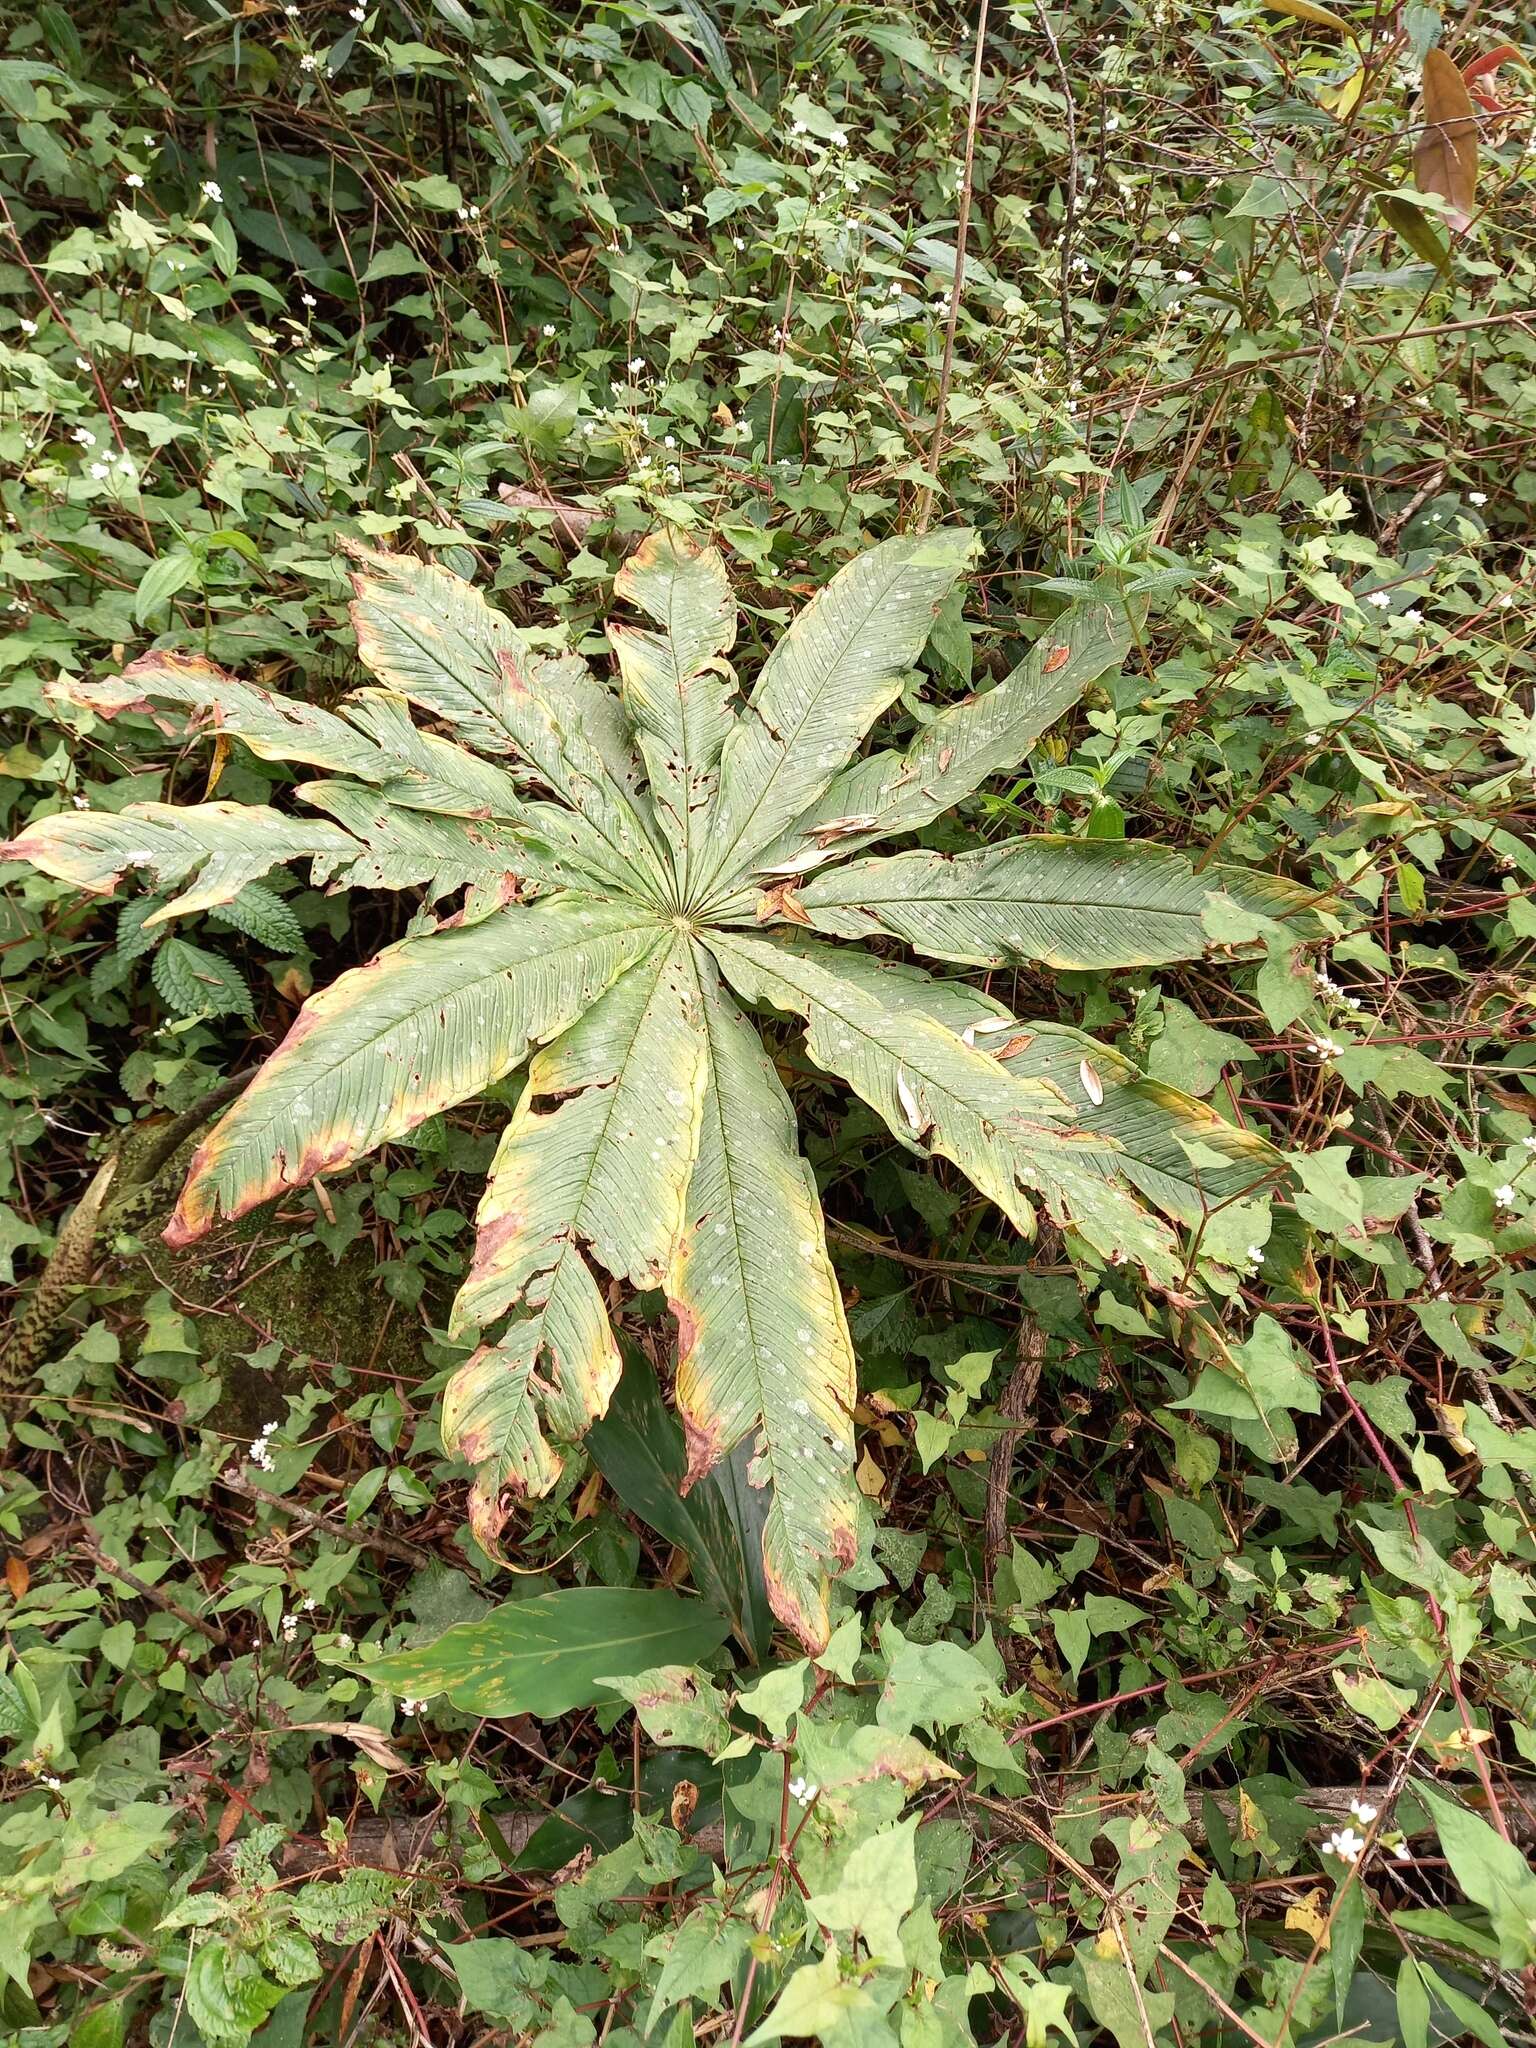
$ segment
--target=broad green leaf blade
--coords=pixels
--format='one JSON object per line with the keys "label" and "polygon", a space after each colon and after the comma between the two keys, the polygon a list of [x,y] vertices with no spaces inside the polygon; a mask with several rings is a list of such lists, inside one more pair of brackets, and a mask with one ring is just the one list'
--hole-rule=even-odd
{"label": "broad green leaf blade", "polygon": [[170,886],[193,879],[184,891],[144,920],[148,927],[231,902],[245,886],[286,861],[310,858],[318,882],[364,850],[338,825],[291,818],[270,808],[224,802],[179,806],[152,803],[128,806],[120,812],[70,811],[34,821],[0,849],[0,858],[27,861],[47,874],[94,894],[110,895],[129,869],[145,870],[160,885]]}
{"label": "broad green leaf blade", "polygon": [[807,1018],[806,1048],[821,1067],[842,1076],[885,1120],[901,1142],[920,1156],[939,1154],[956,1164],[1026,1237],[1037,1229],[1032,1193],[1039,1194],[1053,1221],[1071,1224],[1104,1257],[1136,1259],[1154,1279],[1171,1285],[1179,1271],[1171,1236],[1102,1165],[1108,1138],[1083,1130],[1063,1092],[1049,1081],[1019,1076],[936,1018],[924,993],[912,986],[912,969],[891,971],[872,957],[803,939],[792,944],[718,931],[707,942],[733,987],[750,1002],[764,1002]]}
{"label": "broad green leaf blade", "polygon": [[94,682],[63,674],[46,692],[52,701],[85,709],[108,719],[129,712],[150,714],[167,707],[187,712],[214,733],[241,740],[260,759],[303,763],[366,780],[377,780],[381,767],[378,747],[336,715],[240,681],[202,656],[159,650],[132,662],[121,675]]}
{"label": "broad green leaf blade", "polygon": [[480,1540],[490,1548],[504,1523],[500,1491],[545,1492],[561,1470],[560,1457],[540,1440],[534,1402],[557,1441],[572,1442],[607,1409],[621,1362],[585,1253],[636,1288],[661,1286],[683,1221],[685,1195],[696,1149],[704,1083],[704,1047],[686,939],[674,934],[621,976],[569,1032],[535,1056],[522,1100],[502,1138],[479,1211],[476,1257],[452,1310],[451,1329],[492,1328],[516,1308],[522,1312],[498,1342],[481,1351],[455,1376],[444,1396],[443,1442],[483,1469],[477,1478],[470,1514]]}
{"label": "broad green leaf blade", "polygon": [[480,1620],[454,1625],[427,1646],[390,1655],[355,1669],[368,1684],[394,1695],[424,1699],[443,1694],[462,1711],[499,1719],[527,1712],[546,1719],[615,1695],[600,1682],[607,1675],[629,1676],[661,1664],[699,1662],[724,1640],[729,1623],[708,1605],[666,1591],[585,1587],[559,1590],[505,1603]]}
{"label": "broad green leaf blade", "polygon": [[477,925],[439,930],[389,947],[367,966],[346,973],[305,1005],[287,1036],[251,1086],[197,1150],[165,1238],[182,1245],[204,1232],[220,1213],[234,1217],[323,1171],[337,1169],[496,1081],[522,1063],[533,1045],[565,1030],[618,975],[654,943],[658,925],[643,909],[570,896],[505,911]]}
{"label": "broad green leaf blade", "polygon": [[590,1457],[624,1507],[688,1556],[693,1586],[726,1614],[753,1663],[763,1663],[771,1643],[773,1617],[767,1605],[761,1553],[764,1495],[746,1484],[742,1469],[749,1448],[745,1443],[683,1493],[687,1461],[682,1429],[667,1405],[649,1359],[631,1342],[621,1342],[623,1373],[605,1414],[593,1423],[586,1440]]}
{"label": "broad green leaf blade", "polygon": [[964,568],[974,539],[967,529],[950,529],[924,537],[889,540],[855,558],[805,607],[776,645],[722,753],[718,796],[709,818],[709,851],[700,871],[700,887],[718,891],[755,867],[756,857],[821,796],[872,724],[900,692],[902,675],[917,661],[944,599]]}
{"label": "broad green leaf blade", "polygon": [[516,755],[588,825],[605,850],[606,876],[620,887],[664,891],[667,871],[660,838],[653,835],[617,701],[574,656],[549,661],[528,650],[513,623],[494,610],[472,585],[441,568],[409,557],[372,552],[354,544],[352,617],[363,661],[392,689],[443,719],[464,742],[487,755]]}
{"label": "broad green leaf blade", "polygon": [[714,795],[722,748],[734,722],[730,704],[735,682],[726,659],[736,636],[736,606],[719,552],[701,547],[679,532],[665,529],[648,537],[620,569],[614,583],[615,595],[636,605],[662,629],[658,634],[618,623],[607,627],[621,673],[621,695],[648,773],[652,803],[667,827],[677,881],[685,889],[692,870],[694,827]]}
{"label": "broad green leaf blade", "polygon": [[826,1576],[851,1564],[856,1548],[857,1494],[853,1483],[855,1362],[812,1172],[797,1150],[794,1112],[757,1035],[719,985],[712,962],[699,951],[696,959],[709,1064],[697,1163],[688,1191],[686,1230],[666,1287],[680,1329],[676,1395],[688,1446],[690,1483],[708,1472],[751,1432],[758,1432],[751,1481],[772,1487],[762,1544],[769,1599],[775,1613],[807,1646],[821,1647],[829,1634]]}
{"label": "broad green leaf blade", "polygon": [[[818,931],[855,940],[889,933],[931,958],[983,967],[1039,962],[1064,970],[1155,965],[1201,957],[1211,943],[1202,919],[1213,900],[1270,918],[1306,918],[1315,894],[1279,878],[1228,866],[1197,872],[1182,854],[1150,843],[1035,835],[952,855],[921,850],[851,862],[810,878],[793,892],[793,906]],[[1314,916],[1298,938],[1316,927]]]}
{"label": "broad green leaf blade", "polygon": [[1088,594],[1047,626],[1024,659],[995,688],[945,708],[922,730],[905,753],[888,750],[858,760],[837,776],[813,807],[754,864],[758,872],[781,875],[806,872],[870,842],[932,822],[993,776],[1016,770],[1036,740],[1099,678],[1122,662],[1133,641],[1133,625],[1141,606],[1120,596],[1116,578],[1107,571],[1088,587]]}

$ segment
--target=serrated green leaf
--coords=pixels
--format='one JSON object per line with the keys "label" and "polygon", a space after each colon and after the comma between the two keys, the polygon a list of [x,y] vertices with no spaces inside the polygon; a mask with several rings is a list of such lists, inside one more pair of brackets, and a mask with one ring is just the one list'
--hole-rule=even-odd
{"label": "serrated green leaf", "polygon": [[152,975],[157,991],[172,1010],[184,1018],[234,1014],[250,1019],[254,1014],[249,988],[239,970],[222,957],[181,938],[169,938],[153,956]]}

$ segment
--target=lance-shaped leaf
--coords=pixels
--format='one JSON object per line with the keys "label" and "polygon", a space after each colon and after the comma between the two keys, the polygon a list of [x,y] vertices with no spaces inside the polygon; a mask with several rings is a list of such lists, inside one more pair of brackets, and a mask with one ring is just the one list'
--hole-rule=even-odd
{"label": "lance-shaped leaf", "polygon": [[135,660],[119,675],[99,682],[63,675],[46,692],[52,702],[86,708],[107,719],[129,712],[151,714],[166,709],[182,710],[221,735],[241,740],[260,759],[302,763],[374,781],[388,770],[375,744],[337,715],[240,681],[203,656],[159,650]]}
{"label": "lance-shaped leaf", "polygon": [[469,583],[432,564],[352,546],[359,563],[352,614],[362,659],[389,687],[446,721],[461,739],[485,753],[519,756],[604,842],[607,877],[618,886],[634,888],[638,872],[662,888],[667,872],[661,839],[653,835],[617,702],[573,656],[549,661],[528,650],[516,628]]}
{"label": "lance-shaped leaf", "polygon": [[975,1036],[1012,1073],[1056,1086],[1073,1102],[1075,1119],[1082,1131],[1105,1140],[1101,1171],[1121,1175],[1175,1222],[1193,1225],[1212,1208],[1246,1193],[1277,1175],[1284,1162],[1261,1135],[1227,1123],[1208,1105],[1146,1075],[1120,1053],[1079,1031],[1053,1023],[1020,1022],[1007,1030],[990,1030]]}
{"label": "lance-shaped leaf", "polygon": [[234,901],[244,887],[284,862],[307,857],[314,861],[317,879],[324,879],[338,863],[358,857],[364,849],[340,827],[317,820],[294,819],[267,807],[219,801],[196,806],[132,805],[119,812],[71,811],[36,820],[0,849],[0,858],[26,860],[46,873],[95,894],[111,894],[128,870],[140,868],[166,887],[196,877],[185,891],[144,919],[147,927]]}
{"label": "lance-shaped leaf", "polygon": [[536,1055],[520,1105],[502,1137],[480,1209],[475,1258],[452,1311],[452,1329],[490,1328],[519,1306],[523,1312],[499,1342],[476,1354],[444,1394],[444,1444],[487,1469],[478,1479],[470,1512],[479,1537],[490,1547],[504,1519],[498,1498],[504,1483],[521,1493],[544,1492],[559,1474],[561,1460],[541,1439],[536,1415],[541,1410],[558,1442],[573,1442],[606,1409],[622,1363],[585,1253],[635,1288],[661,1285],[680,1229],[696,1146],[705,1074],[697,995],[684,938],[673,934],[627,971],[568,1033]]}
{"label": "lance-shaped leaf", "polygon": [[599,874],[561,850],[566,825],[579,822],[550,805],[526,805],[525,820],[548,812],[550,836],[558,843],[550,846],[541,827],[430,811],[415,804],[399,804],[381,792],[353,783],[326,781],[301,784],[296,794],[338,820],[355,839],[352,859],[335,867],[333,879],[343,886],[400,889],[424,884],[432,901],[466,884],[494,883],[505,878],[544,889],[571,888],[590,893],[599,887]]}
{"label": "lance-shaped leaf", "polygon": [[725,659],[736,638],[736,606],[718,551],[701,548],[676,531],[664,530],[649,537],[624,563],[614,581],[615,595],[634,604],[662,628],[658,634],[620,623],[607,627],[622,677],[621,696],[647,769],[652,800],[668,828],[676,877],[685,887],[692,870],[695,821],[714,795],[722,748],[734,722],[730,706],[735,681]]}
{"label": "lance-shaped leaf", "polygon": [[1478,166],[1478,119],[1464,77],[1452,58],[1437,45],[1426,52],[1423,65],[1422,128],[1414,144],[1414,179],[1420,191],[1437,194],[1446,201],[1447,215],[1454,230],[1465,231],[1475,213]]}
{"label": "lance-shaped leaf", "polygon": [[924,537],[889,541],[855,558],[803,609],[771,653],[722,753],[718,796],[709,817],[709,850],[699,873],[702,884],[727,884],[756,865],[756,857],[821,796],[879,714],[891,704],[929,636],[936,613],[965,565],[974,537],[965,529],[950,529]]}
{"label": "lance-shaped leaf", "polygon": [[1194,1224],[1209,1210],[1273,1178],[1281,1167],[1280,1155],[1259,1135],[1224,1122],[1209,1106],[1141,1073],[1124,1054],[1064,1024],[1021,1021],[997,999],[960,981],[943,981],[909,962],[858,962],[858,972],[876,974],[883,999],[892,1007],[914,1007],[1021,1078],[1054,1089],[1071,1107],[1074,1124],[1088,1142],[1079,1158],[1109,1181],[1126,1180],[1176,1222]]}
{"label": "lance-shaped leaf", "polygon": [[820,799],[755,863],[759,872],[783,875],[806,872],[875,840],[926,825],[966,797],[991,776],[1011,772],[1022,763],[1031,746],[1092,684],[1126,657],[1141,606],[1119,595],[1116,578],[1106,571],[1080,600],[1049,625],[1022,661],[992,690],[966,698],[938,713],[903,753],[886,749],[855,762],[836,777]]}
{"label": "lance-shaped leaf", "polygon": [[252,1085],[197,1150],[165,1238],[176,1246],[206,1231],[219,1213],[234,1217],[327,1169],[337,1169],[488,1086],[520,1065],[532,1047],[565,1029],[655,940],[656,921],[643,907],[568,896],[504,911],[479,924],[442,930],[389,947],[367,966],[346,973],[309,1001]]}
{"label": "lance-shaped leaf", "polygon": [[901,974],[888,975],[876,959],[803,939],[791,944],[716,931],[708,941],[728,980],[749,1001],[764,1002],[807,1018],[806,1049],[819,1066],[844,1078],[911,1151],[949,1158],[1027,1236],[1033,1236],[1037,1221],[1031,1193],[1038,1194],[1055,1222],[1072,1224],[1103,1256],[1138,1260],[1152,1277],[1171,1285],[1179,1270],[1170,1235],[1102,1165],[1106,1139],[1082,1130],[1064,1093],[1053,1083],[1012,1074],[987,1053],[938,1021]]}
{"label": "lance-shaped leaf", "polygon": [[794,1111],[755,1031],[720,987],[711,961],[696,953],[707,1055],[707,1077],[696,1167],[688,1190],[686,1230],[666,1287],[679,1327],[676,1397],[689,1449],[689,1484],[707,1472],[750,1432],[758,1432],[750,1480],[773,1488],[763,1538],[766,1582],[773,1611],[810,1648],[828,1638],[827,1571],[846,1568],[856,1552],[856,1494],[852,1478],[855,1363],[812,1172],[797,1150]]}
{"label": "lance-shaped leaf", "polygon": [[[854,861],[810,878],[787,899],[796,921],[845,939],[891,934],[932,958],[985,967],[1036,961],[1067,970],[1143,966],[1201,957],[1210,942],[1202,919],[1213,902],[1273,918],[1296,918],[1298,939],[1317,929],[1308,908],[1316,895],[1276,877],[1230,867],[1196,871],[1183,855],[1156,844],[1035,835],[952,856],[924,850]],[[782,888],[772,900],[786,906]]]}

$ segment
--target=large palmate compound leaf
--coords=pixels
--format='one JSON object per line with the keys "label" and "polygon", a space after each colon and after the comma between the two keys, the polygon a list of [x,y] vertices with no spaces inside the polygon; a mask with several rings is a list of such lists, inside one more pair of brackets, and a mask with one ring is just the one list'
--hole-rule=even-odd
{"label": "large palmate compound leaf", "polygon": [[786,899],[801,924],[848,939],[889,933],[931,958],[980,967],[1037,962],[1068,970],[1164,964],[1201,956],[1211,942],[1203,919],[1212,905],[1238,908],[1273,919],[1303,916],[1315,897],[1282,880],[1227,866],[1197,872],[1183,855],[1154,844],[1041,835],[1010,840],[956,855],[922,851],[856,860],[807,879],[787,900],[782,886],[773,894],[782,914]]}
{"label": "large palmate compound leaf", "polygon": [[567,1028],[656,939],[657,921],[645,908],[570,895],[504,911],[484,922],[407,939],[346,974],[307,1002],[285,1038],[251,1086],[197,1150],[167,1235],[171,1243],[187,1243],[219,1215],[234,1216],[413,1129],[429,1116],[473,1096],[520,1065],[533,1046]]}
{"label": "large palmate compound leaf", "polygon": [[510,1327],[459,1371],[444,1397],[443,1441],[482,1468],[471,1513],[479,1536],[490,1549],[506,1516],[499,1504],[503,1484],[522,1494],[544,1492],[561,1470],[559,1456],[544,1440],[537,1418],[542,1411],[557,1442],[572,1442],[605,1410],[621,1369],[618,1350],[588,1258],[637,1289],[662,1285],[683,1221],[685,1199],[696,1153],[705,1077],[705,1047],[687,938],[674,931],[656,934],[649,953],[621,976],[570,1030],[534,1057],[522,1099],[502,1138],[478,1216],[475,1261],[452,1309],[452,1330],[492,1329],[518,1310]]}
{"label": "large palmate compound leaf", "polygon": [[608,632],[620,670],[622,702],[634,725],[636,743],[647,770],[651,797],[669,832],[675,880],[685,894],[694,868],[694,826],[713,798],[722,749],[735,720],[729,703],[736,685],[726,660],[736,635],[736,609],[722,560],[714,549],[703,550],[664,530],[648,538],[626,561],[615,579],[615,595],[636,605],[662,629],[655,633],[624,624],[609,624]]}
{"label": "large palmate compound leaf", "polygon": [[1017,769],[1036,740],[1099,679],[1123,660],[1131,645],[1139,608],[1120,594],[1118,578],[1106,571],[1046,629],[1022,661],[995,687],[941,710],[923,727],[905,752],[879,751],[851,763],[836,776],[820,798],[752,866],[761,874],[788,875],[809,871],[880,838],[926,826],[968,796],[990,777]]}
{"label": "large palmate compound leaf", "polygon": [[[1268,1147],[1066,1025],[1020,1022],[992,996],[887,955],[893,942],[957,966],[1137,967],[1202,956],[1211,929],[1310,938],[1323,927],[1304,894],[1277,878],[1198,866],[1158,846],[1028,836],[950,856],[920,847],[846,861],[873,840],[920,831],[990,776],[1017,771],[1037,737],[1132,645],[1138,614],[1108,570],[1043,630],[1027,658],[997,687],[921,715],[911,744],[853,758],[874,720],[903,690],[971,545],[961,531],[886,542],[849,563],[779,639],[745,705],[735,695],[736,614],[718,554],[673,531],[647,540],[619,573],[614,593],[646,621],[613,626],[614,679],[539,649],[468,584],[427,562],[355,549],[358,646],[378,681],[327,711],[249,686],[196,657],[157,652],[108,682],[59,685],[59,693],[99,714],[148,713],[178,737],[199,731],[320,773],[291,792],[325,817],[223,803],[67,812],[32,823],[7,852],[98,893],[136,866],[177,895],[158,918],[226,904],[277,862],[306,859],[317,885],[420,889],[426,907],[462,888],[464,907],[312,997],[248,1091],[198,1149],[166,1236],[175,1244],[389,1141],[524,1067],[527,1078],[495,1158],[453,1327],[481,1341],[445,1392],[442,1439],[476,1467],[470,1516],[493,1550],[513,1501],[556,1484],[567,1448],[604,1415],[621,1371],[615,1316],[623,1289],[664,1290],[677,1322],[676,1398],[694,1486],[726,1458],[762,1490],[764,1581],[774,1613],[810,1647],[827,1639],[830,1577],[856,1554],[855,1361],[812,1172],[796,1147],[794,1106],[738,998],[802,1020],[810,1058],[851,1085],[913,1155],[952,1161],[1026,1238],[1043,1209],[1082,1262],[1128,1261],[1179,1299],[1199,1284],[1177,1234],[1279,1170]],[[466,1703],[511,1697],[476,1666],[459,1692]]]}
{"label": "large palmate compound leaf", "polygon": [[826,1639],[826,1575],[855,1555],[856,1497],[852,1474],[855,1362],[813,1175],[798,1151],[794,1110],[755,1031],[721,987],[711,959],[696,947],[695,964],[707,1049],[706,1085],[696,1167],[688,1190],[686,1227],[667,1285],[680,1330],[676,1396],[688,1445],[690,1479],[706,1473],[750,1431],[758,1431],[753,1480],[774,1488],[764,1534],[765,1572],[773,1610],[806,1642]]}
{"label": "large palmate compound leaf", "polygon": [[754,858],[813,805],[850,757],[876,717],[892,703],[931,633],[932,623],[970,554],[974,539],[966,530],[951,529],[917,539],[889,541],[852,560],[800,613],[771,653],[722,753],[718,796],[710,815],[708,852],[698,875],[700,891],[750,871]]}

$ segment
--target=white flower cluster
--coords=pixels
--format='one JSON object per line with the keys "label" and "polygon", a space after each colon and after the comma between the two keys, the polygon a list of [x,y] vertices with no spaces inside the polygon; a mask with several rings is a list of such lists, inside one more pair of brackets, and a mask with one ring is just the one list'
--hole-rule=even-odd
{"label": "white flower cluster", "polygon": [[802,1807],[808,1807],[819,1794],[820,1788],[818,1784],[808,1781],[802,1776],[797,1776],[789,1782],[788,1790],[791,1797]]}
{"label": "white flower cluster", "polygon": [[[1346,1825],[1329,1834],[1322,1843],[1322,1853],[1335,1855],[1346,1863],[1355,1864],[1367,1846],[1367,1837],[1353,1825]],[[1359,1828],[1367,1829],[1380,1817],[1380,1807],[1361,1796],[1350,1799],[1348,1810],[1352,1821],[1359,1824]],[[1395,1839],[1389,1837],[1393,1857],[1400,1862],[1412,1861],[1412,1852],[1406,1839],[1399,1834]]]}
{"label": "white flower cluster", "polygon": [[264,1425],[261,1432],[253,1443],[248,1461],[262,1471],[269,1472],[275,1468],[271,1450],[271,1439],[280,1426],[277,1420]]}
{"label": "white flower cluster", "polygon": [[1343,1053],[1345,1047],[1327,1034],[1320,1034],[1308,1041],[1307,1050],[1324,1062],[1330,1061]]}
{"label": "white flower cluster", "polygon": [[1516,1190],[1513,1183],[1503,1183],[1494,1190],[1494,1200],[1500,1209],[1509,1209],[1513,1207],[1516,1199]]}
{"label": "white flower cluster", "polygon": [[402,1717],[408,1718],[416,1716],[420,1711],[424,1703],[421,1699],[409,1698],[403,1698],[400,1702],[400,1710]]}
{"label": "white flower cluster", "polygon": [[1365,1007],[1363,999],[1340,988],[1331,978],[1325,969],[1320,968],[1313,974],[1314,983],[1325,996],[1342,1004],[1353,1012],[1361,1012]]}

